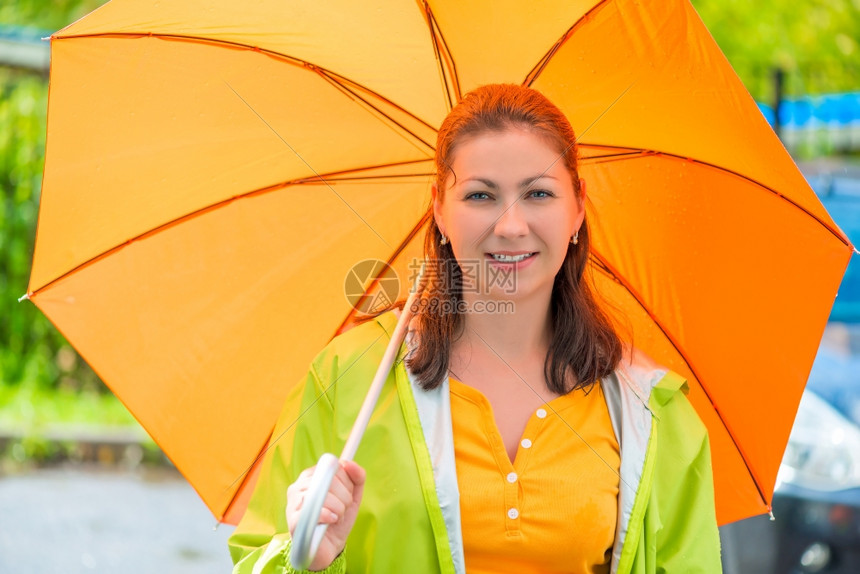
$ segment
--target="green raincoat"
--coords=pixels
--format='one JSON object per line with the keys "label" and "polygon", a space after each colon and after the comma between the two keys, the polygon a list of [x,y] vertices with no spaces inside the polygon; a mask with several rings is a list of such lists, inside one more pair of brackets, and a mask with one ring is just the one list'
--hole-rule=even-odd
{"label": "green raincoat", "polygon": [[[708,573],[721,571],[709,445],[706,430],[685,396],[686,384],[677,374],[634,362],[601,381],[613,426],[621,448],[619,510],[611,573]],[[402,362],[410,338],[406,339],[354,460],[367,470],[367,480],[359,513],[343,554],[326,570],[332,572],[369,573],[420,572],[435,573],[465,573],[447,382],[431,392],[421,390]],[[340,453],[396,324],[397,317],[390,311],[335,338],[314,360],[304,382],[293,391],[278,422],[247,511],[229,542],[236,573],[275,574],[294,572],[289,563],[289,532],[285,516],[286,490],[302,470],[315,464],[322,452]]]}

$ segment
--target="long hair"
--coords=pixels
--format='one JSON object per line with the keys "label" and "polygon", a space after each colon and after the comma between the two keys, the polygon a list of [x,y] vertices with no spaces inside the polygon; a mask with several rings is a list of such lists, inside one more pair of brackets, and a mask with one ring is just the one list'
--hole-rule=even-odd
{"label": "long hair", "polygon": [[[563,264],[554,281],[551,297],[552,339],[544,366],[545,376],[550,390],[562,394],[577,388],[589,389],[594,382],[612,372],[621,359],[622,345],[610,319],[597,302],[585,276],[590,248],[587,218],[579,230],[578,243],[569,245]],[[511,128],[525,129],[544,137],[560,153],[571,176],[575,193],[579,201],[583,200],[577,166],[577,147],[573,129],[564,114],[541,93],[531,88],[509,84],[484,85],[467,94],[451,111],[438,131],[435,161],[437,190],[440,201],[444,201],[444,184],[450,174],[453,155],[464,138],[483,133],[501,132]],[[415,309],[420,344],[414,347],[405,361],[424,390],[437,388],[447,377],[453,338],[462,325],[462,274],[450,244],[440,245],[441,232],[432,217],[425,237],[424,250],[428,279],[420,303]]]}

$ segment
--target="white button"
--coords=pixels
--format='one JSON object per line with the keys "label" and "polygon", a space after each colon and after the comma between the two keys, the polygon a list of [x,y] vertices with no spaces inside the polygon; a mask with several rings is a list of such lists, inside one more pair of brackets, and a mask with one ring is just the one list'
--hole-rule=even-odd
{"label": "white button", "polygon": [[541,408],[536,411],[536,413],[537,417],[542,419],[546,417],[547,415],[547,413],[545,409]]}
{"label": "white button", "polygon": [[527,449],[531,447],[532,445],[532,441],[529,439],[523,439],[521,443],[522,447]]}
{"label": "white button", "polygon": [[506,478],[509,483],[515,483],[517,479],[518,478],[516,472],[512,472],[508,474]]}
{"label": "white button", "polygon": [[519,514],[517,509],[516,508],[512,508],[510,509],[509,509],[507,514],[510,519],[515,519],[517,518]]}

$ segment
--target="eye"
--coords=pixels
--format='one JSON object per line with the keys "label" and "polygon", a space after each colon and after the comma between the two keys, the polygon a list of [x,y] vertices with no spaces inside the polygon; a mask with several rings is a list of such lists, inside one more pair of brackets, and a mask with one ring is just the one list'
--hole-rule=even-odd
{"label": "eye", "polygon": [[544,198],[550,197],[554,197],[553,193],[547,190],[536,189],[538,190],[532,190],[529,192],[529,196],[534,197],[539,199]]}
{"label": "eye", "polygon": [[474,193],[470,193],[464,198],[467,200],[475,199],[476,200],[480,200],[489,199],[489,195],[485,192],[472,192]]}

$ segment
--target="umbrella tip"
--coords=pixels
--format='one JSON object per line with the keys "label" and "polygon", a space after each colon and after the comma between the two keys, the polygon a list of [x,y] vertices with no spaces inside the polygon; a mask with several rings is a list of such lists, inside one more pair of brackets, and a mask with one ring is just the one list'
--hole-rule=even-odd
{"label": "umbrella tip", "polygon": [[25,300],[29,300],[31,294],[29,293],[25,293],[24,295],[18,298],[18,301],[19,303]]}
{"label": "umbrella tip", "polygon": [[775,521],[775,517],[772,510],[772,507],[768,507],[768,513],[770,522],[771,521]]}
{"label": "umbrella tip", "polygon": [[220,527],[220,522],[216,522],[213,527],[213,532],[218,530],[219,525]]}

